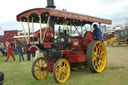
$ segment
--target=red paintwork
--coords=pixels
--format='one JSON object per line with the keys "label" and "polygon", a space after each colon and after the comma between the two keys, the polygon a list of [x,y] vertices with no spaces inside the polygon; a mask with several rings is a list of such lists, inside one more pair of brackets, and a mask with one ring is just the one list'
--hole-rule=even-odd
{"label": "red paintwork", "polygon": [[[29,47],[28,50],[31,51],[39,50],[39,48],[35,45],[33,45]],[[27,46],[27,45],[26,44],[26,46]]]}
{"label": "red paintwork", "polygon": [[[44,38],[44,43],[48,43],[53,42],[54,33],[53,32],[52,28],[48,27],[46,31],[46,34]],[[35,32],[34,37],[39,39],[40,41],[40,30],[39,30]],[[42,39],[44,35],[44,33],[46,28],[42,28]]]}
{"label": "red paintwork", "polygon": [[62,54],[65,55],[66,55],[67,59],[68,57],[69,62],[75,62],[73,63],[81,62],[85,62],[86,60],[86,56],[83,51],[79,51],[69,50],[63,50]]}
{"label": "red paintwork", "polygon": [[5,42],[4,37],[5,36],[0,36],[0,43],[4,43]]}
{"label": "red paintwork", "polygon": [[9,43],[8,46],[8,54],[6,60],[7,62],[10,56],[12,56],[12,57],[15,62],[15,58],[13,52],[13,48]]}
{"label": "red paintwork", "polygon": [[86,32],[83,38],[83,48],[86,49],[87,49],[89,44],[93,41],[95,40],[94,36],[92,32]]}
{"label": "red paintwork", "polygon": [[84,54],[84,52],[82,51],[72,51],[71,54],[76,55]]}
{"label": "red paintwork", "polygon": [[68,50],[62,50],[62,54],[66,55],[67,56],[71,55],[71,50],[67,49]]}
{"label": "red paintwork", "polygon": [[51,48],[51,44],[44,44],[44,48]]}
{"label": "red paintwork", "polygon": [[[75,62],[73,63],[78,62],[86,62],[86,53],[85,55],[84,50],[87,50],[88,46],[91,42],[95,40],[94,38],[94,34],[93,36],[92,32],[86,32],[86,33],[83,38],[83,40],[79,39],[72,39],[72,48],[67,50],[63,50],[62,54],[63,52],[63,55],[66,55],[67,59],[68,57],[69,62]],[[74,45],[74,43],[77,43],[77,45]]]}
{"label": "red paintwork", "polygon": [[54,9],[42,8],[37,8],[29,10],[28,10],[19,14],[18,16],[17,14],[17,21],[20,21],[22,17],[30,18],[28,17],[31,16],[33,14],[37,14],[37,16],[39,16],[43,13],[44,13],[48,12],[50,16],[53,16],[66,18],[78,20],[83,21],[94,22],[108,24],[112,24],[112,21],[107,19],[99,18],[91,16],[85,15],[74,13],[69,12],[65,11],[58,10]]}
{"label": "red paintwork", "polygon": [[68,56],[68,58],[69,62],[73,63],[80,62],[85,62],[86,60],[86,55],[72,55]]}
{"label": "red paintwork", "polygon": [[4,43],[4,42],[8,41],[9,42],[14,42],[15,39],[13,37],[18,35],[18,30],[7,30],[9,31],[4,31],[4,36],[0,36],[0,42]]}
{"label": "red paintwork", "polygon": [[[87,61],[86,60],[86,56],[83,51],[78,51],[66,50],[62,50],[62,53],[64,56],[65,54],[70,63],[83,62]],[[50,71],[48,72],[53,72],[53,66],[56,61],[54,60],[48,60],[48,67],[46,68],[42,68],[44,71],[44,69]]]}
{"label": "red paintwork", "polygon": [[[82,44],[82,40],[78,39],[73,39],[72,42],[72,48],[81,49],[82,45],[81,47]],[[73,44],[77,43],[79,45],[76,46]]]}
{"label": "red paintwork", "polygon": [[47,68],[49,72],[53,72],[53,66],[55,62],[55,60],[49,60],[48,63],[48,68]]}

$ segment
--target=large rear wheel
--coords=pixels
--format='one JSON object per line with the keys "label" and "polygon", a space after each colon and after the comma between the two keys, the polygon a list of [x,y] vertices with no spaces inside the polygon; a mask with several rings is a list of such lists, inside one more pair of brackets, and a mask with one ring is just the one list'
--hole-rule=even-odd
{"label": "large rear wheel", "polygon": [[57,83],[65,83],[68,79],[70,75],[70,65],[68,61],[69,60],[67,60],[63,58],[58,60],[57,61],[54,65],[53,72],[53,76]]}
{"label": "large rear wheel", "polygon": [[33,77],[37,80],[42,80],[46,78],[48,74],[48,70],[47,69],[48,65],[47,60],[42,57],[38,58],[34,61],[34,62],[32,66],[32,73]]}
{"label": "large rear wheel", "polygon": [[105,69],[107,58],[107,54],[105,46],[101,41],[94,41],[92,42],[91,42],[88,48],[87,53],[87,63],[89,68],[91,72],[101,72]]}

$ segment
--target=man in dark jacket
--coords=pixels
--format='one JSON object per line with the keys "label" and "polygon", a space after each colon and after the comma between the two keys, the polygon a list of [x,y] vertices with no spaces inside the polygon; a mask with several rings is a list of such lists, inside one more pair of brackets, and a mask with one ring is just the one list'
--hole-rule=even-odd
{"label": "man in dark jacket", "polygon": [[98,28],[96,24],[93,25],[94,30],[93,33],[95,37],[96,40],[102,40],[102,33],[100,29]]}
{"label": "man in dark jacket", "polygon": [[19,60],[21,63],[21,57],[22,55],[22,59],[24,62],[23,50],[22,52],[23,47],[21,43],[19,43],[17,47],[17,48],[19,55]]}

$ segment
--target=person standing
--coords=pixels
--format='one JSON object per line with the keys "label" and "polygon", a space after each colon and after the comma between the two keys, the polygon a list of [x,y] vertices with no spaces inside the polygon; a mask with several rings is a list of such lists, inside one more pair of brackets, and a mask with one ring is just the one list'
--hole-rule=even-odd
{"label": "person standing", "polygon": [[17,55],[17,45],[18,44],[14,43],[14,55]]}
{"label": "person standing", "polygon": [[17,45],[17,49],[19,54],[19,62],[21,62],[21,56],[23,61],[24,61],[24,58],[22,49],[22,45],[19,41],[18,47]]}
{"label": "person standing", "polygon": [[8,55],[5,61],[6,62],[8,62],[9,57],[12,56],[14,62],[15,60],[15,58],[13,53],[13,49],[10,43],[8,42],[6,42],[8,49]]}
{"label": "person standing", "polygon": [[96,24],[93,25],[94,30],[93,33],[95,37],[95,40],[101,40],[102,42],[102,33],[100,29],[98,28]]}
{"label": "person standing", "polygon": [[27,57],[27,61],[30,61],[30,52],[27,42],[25,46],[26,47]]}

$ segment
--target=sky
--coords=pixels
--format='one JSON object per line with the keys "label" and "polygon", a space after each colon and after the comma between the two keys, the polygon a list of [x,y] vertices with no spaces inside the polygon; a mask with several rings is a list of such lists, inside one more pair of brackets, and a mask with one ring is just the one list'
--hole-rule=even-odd
{"label": "sky", "polygon": [[[128,21],[128,0],[54,0],[55,6],[56,4],[56,9],[61,9],[59,10],[66,9],[68,11],[77,13],[89,15],[103,18],[112,20],[112,26],[114,26],[118,24],[122,24]],[[0,34],[2,34],[4,30],[22,30],[22,27],[20,23],[16,21],[16,15],[17,15],[22,12],[29,9],[36,8],[42,8],[46,7],[47,3],[47,0],[1,0],[0,3]]]}

